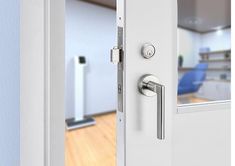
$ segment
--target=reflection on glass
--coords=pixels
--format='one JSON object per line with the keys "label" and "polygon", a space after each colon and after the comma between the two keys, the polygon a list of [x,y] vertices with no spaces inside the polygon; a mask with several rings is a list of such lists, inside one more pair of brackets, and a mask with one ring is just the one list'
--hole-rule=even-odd
{"label": "reflection on glass", "polygon": [[[231,0],[225,0],[216,1],[212,0],[201,1],[189,0],[178,0],[179,10],[179,16],[178,20],[179,24],[178,33],[178,71],[179,75],[178,92],[178,103],[181,104],[197,103],[224,100],[230,100],[231,96],[231,9]],[[207,4],[213,4],[213,8],[209,5]]]}

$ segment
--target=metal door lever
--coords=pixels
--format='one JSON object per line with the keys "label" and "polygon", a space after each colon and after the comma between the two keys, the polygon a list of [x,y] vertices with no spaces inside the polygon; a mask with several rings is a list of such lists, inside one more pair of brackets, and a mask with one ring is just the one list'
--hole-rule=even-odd
{"label": "metal door lever", "polygon": [[141,77],[139,84],[139,91],[144,95],[150,97],[157,96],[157,138],[161,140],[165,139],[165,87],[162,85],[158,83],[158,79],[155,76],[151,75],[143,75],[145,76]]}

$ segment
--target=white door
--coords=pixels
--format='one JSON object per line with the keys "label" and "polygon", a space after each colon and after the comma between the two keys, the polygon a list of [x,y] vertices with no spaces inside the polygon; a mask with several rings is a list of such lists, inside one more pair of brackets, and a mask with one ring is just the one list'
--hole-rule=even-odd
{"label": "white door", "polygon": [[225,101],[208,102],[195,104],[177,105],[177,87],[178,83],[177,54],[177,21],[178,9],[176,0],[147,0],[131,1],[119,0],[117,13],[118,47],[113,49],[112,60],[118,62],[118,100],[117,123],[117,166],[178,166],[230,166],[230,101]]}
{"label": "white door", "polygon": [[172,166],[172,130],[173,114],[177,109],[176,105],[177,99],[176,89],[177,83],[177,59],[176,55],[177,17],[177,1],[167,0],[162,1],[158,0],[152,0],[128,1],[120,0],[118,3],[117,22],[118,28],[118,46],[122,51],[118,69],[119,104],[117,120],[117,133],[118,137],[117,142],[117,166],[141,166],[145,165],[152,166]]}

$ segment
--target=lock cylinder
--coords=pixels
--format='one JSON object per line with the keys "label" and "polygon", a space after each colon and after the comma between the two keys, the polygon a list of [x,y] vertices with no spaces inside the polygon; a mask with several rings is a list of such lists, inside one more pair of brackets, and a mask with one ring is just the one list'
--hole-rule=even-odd
{"label": "lock cylinder", "polygon": [[154,46],[152,45],[153,44],[147,43],[143,45],[141,50],[141,54],[144,58],[148,59],[152,58],[155,54],[156,50]]}

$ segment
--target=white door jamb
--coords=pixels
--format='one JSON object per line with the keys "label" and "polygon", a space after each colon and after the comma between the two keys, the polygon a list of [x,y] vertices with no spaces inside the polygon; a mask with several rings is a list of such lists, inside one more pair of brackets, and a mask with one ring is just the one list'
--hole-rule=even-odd
{"label": "white door jamb", "polygon": [[21,10],[20,17],[21,21],[20,38],[20,60],[20,94],[20,166],[64,166],[64,133],[65,129],[64,124],[64,76],[65,70],[64,65],[65,29],[65,0],[21,0]]}

